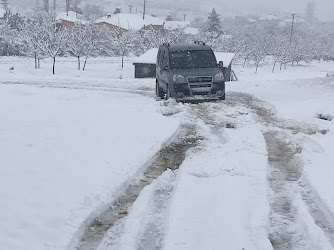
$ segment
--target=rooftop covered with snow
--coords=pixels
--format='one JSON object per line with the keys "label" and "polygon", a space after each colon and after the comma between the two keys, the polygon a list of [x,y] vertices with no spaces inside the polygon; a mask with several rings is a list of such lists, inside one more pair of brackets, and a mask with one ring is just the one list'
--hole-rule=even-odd
{"label": "rooftop covered with snow", "polygon": [[63,12],[59,13],[56,17],[56,19],[58,22],[61,21],[66,21],[75,23],[79,23],[83,24],[88,22],[82,19],[81,20],[81,15],[73,11],[69,11],[67,12]]}
{"label": "rooftop covered with snow", "polygon": [[146,26],[153,25],[160,25],[162,26],[164,22],[165,21],[159,18],[147,15],[143,21],[143,17],[141,14],[137,14],[119,13],[120,14],[110,15],[98,19],[95,23],[105,23],[113,25],[121,28],[127,30],[137,30],[141,29]]}

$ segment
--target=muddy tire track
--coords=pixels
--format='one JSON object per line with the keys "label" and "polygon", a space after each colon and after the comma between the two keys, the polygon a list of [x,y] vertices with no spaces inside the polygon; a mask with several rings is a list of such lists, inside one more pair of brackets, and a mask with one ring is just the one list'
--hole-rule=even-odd
{"label": "muddy tire track", "polygon": [[143,174],[142,178],[135,180],[130,184],[121,197],[116,200],[110,208],[99,216],[95,218],[87,229],[86,232],[77,248],[79,250],[97,249],[103,238],[109,230],[111,230],[113,226],[119,224],[119,221],[126,217],[128,213],[128,209],[133,205],[142,190],[160,176],[168,169],[174,170],[178,169],[182,162],[184,161],[187,150],[193,147],[195,147],[202,138],[197,136],[195,127],[189,125],[181,127],[180,132],[173,141],[158,152],[154,160]]}
{"label": "muddy tire track", "polygon": [[294,195],[291,191],[297,186],[297,182],[301,176],[302,172],[302,168],[295,159],[295,156],[298,152],[298,150],[293,149],[282,137],[278,132],[270,132],[263,134],[267,145],[268,153],[268,158],[270,166],[270,172],[269,183],[273,193],[273,197],[271,197],[271,225],[269,234],[269,238],[275,250],[283,250],[302,249],[305,240],[302,234],[298,232],[298,227],[295,226],[296,222],[295,221],[296,212],[293,206]]}

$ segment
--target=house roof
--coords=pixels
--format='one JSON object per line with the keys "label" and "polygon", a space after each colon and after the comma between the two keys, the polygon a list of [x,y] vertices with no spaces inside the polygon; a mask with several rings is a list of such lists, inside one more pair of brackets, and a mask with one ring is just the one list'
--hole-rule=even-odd
{"label": "house roof", "polygon": [[169,30],[183,28],[188,27],[190,24],[190,22],[184,21],[165,21],[164,28]]}
{"label": "house roof", "polygon": [[186,27],[184,32],[187,34],[191,35],[195,35],[199,34],[199,29],[198,28],[190,27]]}
{"label": "house roof", "polygon": [[274,15],[265,15],[263,16],[262,16],[258,19],[261,21],[276,21],[280,19],[276,16]]}
{"label": "house roof", "polygon": [[[294,21],[297,23],[305,23],[307,22],[303,19],[298,17],[295,17]],[[292,23],[293,19],[285,19],[284,22],[287,23]]]}
{"label": "house roof", "polygon": [[162,19],[155,17],[147,15],[145,16],[145,20],[143,20],[143,16],[140,14],[136,14],[118,13],[120,14],[115,14],[108,17],[109,16],[102,17],[95,21],[95,23],[108,23],[126,30],[137,30],[141,29],[145,26],[152,25],[163,25],[164,21]]}
{"label": "house roof", "polygon": [[155,64],[158,52],[158,48],[152,48],[137,58],[135,59],[133,63],[151,64]]}
{"label": "house roof", "polygon": [[79,18],[81,15],[73,11],[69,11],[68,13],[66,12],[62,12],[57,15],[56,18],[57,21],[62,21],[62,20],[75,23],[79,23],[83,24],[88,22]]}

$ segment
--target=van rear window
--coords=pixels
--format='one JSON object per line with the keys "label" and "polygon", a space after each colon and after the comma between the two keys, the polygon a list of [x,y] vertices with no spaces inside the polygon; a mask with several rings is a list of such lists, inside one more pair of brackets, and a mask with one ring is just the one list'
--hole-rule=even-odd
{"label": "van rear window", "polygon": [[170,68],[173,69],[183,69],[204,68],[218,68],[216,60],[212,51],[208,50],[190,50],[188,51],[181,51],[171,52],[170,55]]}

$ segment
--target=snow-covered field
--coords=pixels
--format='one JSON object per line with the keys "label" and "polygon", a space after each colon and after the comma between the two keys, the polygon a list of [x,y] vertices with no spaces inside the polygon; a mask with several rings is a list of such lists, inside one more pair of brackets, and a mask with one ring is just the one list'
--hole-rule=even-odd
{"label": "snow-covered field", "polygon": [[[278,215],[275,206],[280,197],[273,181],[275,170],[271,165],[273,156],[268,143],[268,135],[274,132],[279,134],[275,139],[296,150],[294,161],[300,167],[301,177],[296,183],[282,183],[288,187],[283,194],[291,200],[294,219],[284,224],[290,226],[288,231],[295,236],[291,242],[296,247],[291,249],[333,249],[334,233],[323,228],[334,224],[334,183],[332,179],[334,172],[334,119],[330,121],[334,114],[334,79],[324,77],[334,68],[334,63],[317,63],[296,67],[272,74],[270,66],[261,67],[255,76],[253,68],[234,67],[240,82],[227,83],[228,96],[226,102],[191,105],[176,104],[172,101],[157,101],[154,96],[154,79],[134,80],[131,58],[127,59],[124,70],[120,68],[120,58],[99,58],[89,61],[85,72],[76,70],[76,60],[72,58],[60,58],[57,63],[55,77],[51,73],[50,61],[42,62],[42,70],[34,70],[33,59],[11,58],[0,58],[0,248],[5,250],[26,249],[36,250],[53,249],[74,249],[92,220],[118,199],[132,179],[140,175],[162,147],[176,136],[181,126],[192,126],[196,128],[196,135],[203,138],[197,146],[189,150],[179,170],[166,172],[145,188],[121,221],[122,231],[115,242],[114,232],[107,232],[98,249],[212,249],[216,250],[227,249],[273,249],[273,238],[286,228],[277,221]],[[159,242],[149,246],[151,229],[159,227]],[[14,72],[8,70],[11,66],[15,67]]]}

